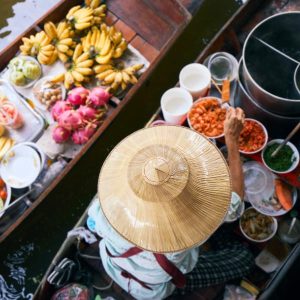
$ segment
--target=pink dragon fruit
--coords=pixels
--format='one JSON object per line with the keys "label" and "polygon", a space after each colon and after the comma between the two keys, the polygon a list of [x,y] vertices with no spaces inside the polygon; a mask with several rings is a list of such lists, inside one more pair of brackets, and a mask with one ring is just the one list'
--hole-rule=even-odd
{"label": "pink dragon fruit", "polygon": [[72,109],[71,105],[65,101],[57,101],[54,105],[51,110],[51,114],[54,120],[57,121],[62,113],[64,112]]}
{"label": "pink dragon fruit", "polygon": [[80,113],[74,110],[69,110],[64,112],[60,115],[60,116],[58,120],[59,126],[60,126],[68,130],[75,130],[80,127],[83,123],[83,119]]}
{"label": "pink dragon fruit", "polygon": [[110,94],[105,90],[100,87],[96,87],[91,91],[89,101],[87,102],[91,103],[92,106],[96,107],[103,106],[108,103],[109,100],[112,95]]}
{"label": "pink dragon fruit", "polygon": [[95,128],[89,126],[85,126],[87,127],[81,128],[79,129],[74,132],[72,136],[72,139],[75,144],[77,144],[81,145],[86,143],[89,139],[95,132]]}
{"label": "pink dragon fruit", "polygon": [[67,101],[71,104],[75,106],[84,105],[88,99],[90,93],[89,90],[88,90],[83,87],[79,87],[72,89],[68,95]]}
{"label": "pink dragon fruit", "polygon": [[84,121],[89,121],[97,119],[98,115],[97,116],[97,112],[94,108],[90,107],[81,105],[77,110],[77,111],[82,117]]}
{"label": "pink dragon fruit", "polygon": [[71,132],[63,127],[58,126],[56,127],[55,127],[52,133],[52,137],[56,143],[62,143],[66,141],[67,141],[71,134]]}

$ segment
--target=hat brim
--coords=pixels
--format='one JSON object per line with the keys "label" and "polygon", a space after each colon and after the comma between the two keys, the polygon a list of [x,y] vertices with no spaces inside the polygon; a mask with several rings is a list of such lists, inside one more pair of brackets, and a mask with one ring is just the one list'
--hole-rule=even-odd
{"label": "hat brim", "polygon": [[[188,128],[176,126],[160,126],[140,130],[130,135],[120,142],[111,152],[105,161],[100,172],[98,186],[98,193],[103,212],[109,222],[118,233],[127,240],[137,246],[148,251],[161,253],[181,251],[203,243],[220,225],[223,221],[227,212],[231,197],[231,180],[228,165],[218,148],[207,138]],[[147,175],[148,170],[145,166],[154,156],[163,162],[167,161],[166,166],[162,166],[161,172],[157,171],[157,178],[151,172]],[[170,175],[166,178],[164,167],[169,170]],[[154,184],[150,181],[156,178],[159,182]]]}

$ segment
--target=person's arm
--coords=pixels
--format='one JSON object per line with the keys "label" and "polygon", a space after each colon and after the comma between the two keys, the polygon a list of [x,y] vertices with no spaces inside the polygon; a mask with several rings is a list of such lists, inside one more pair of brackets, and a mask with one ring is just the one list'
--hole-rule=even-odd
{"label": "person's arm", "polygon": [[240,157],[239,148],[239,137],[240,133],[243,128],[244,118],[244,114],[243,110],[239,108],[235,109],[234,108],[230,108],[227,113],[226,118],[224,125],[225,140],[227,148],[228,154],[228,160],[232,181],[232,188],[233,192],[236,192],[243,200],[244,194],[244,179],[242,165]]}

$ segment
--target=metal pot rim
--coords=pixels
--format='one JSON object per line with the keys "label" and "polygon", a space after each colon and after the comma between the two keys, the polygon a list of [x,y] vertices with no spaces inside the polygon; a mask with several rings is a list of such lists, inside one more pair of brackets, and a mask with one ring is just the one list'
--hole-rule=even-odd
{"label": "metal pot rim", "polygon": [[253,104],[263,111],[265,113],[270,115],[275,118],[283,119],[288,121],[289,120],[299,120],[299,117],[293,116],[287,117],[289,116],[279,115],[274,113],[266,109],[258,104],[253,97],[247,90],[242,80],[241,81],[240,71],[244,64],[244,61],[242,57],[239,62],[238,77],[238,84],[241,89],[246,96],[251,100]]}
{"label": "metal pot rim", "polygon": [[[299,100],[280,97],[269,92],[264,89],[256,83],[256,82],[251,75],[246,65],[246,63],[244,63],[243,66],[244,70],[248,73],[247,74],[252,81],[255,86],[256,87],[262,92],[274,98],[279,101],[287,102],[291,102],[300,103],[300,94],[299,96]],[[279,16],[287,14],[300,14],[300,11],[292,11],[290,12],[284,12],[272,15],[273,16],[268,17],[257,24],[251,31],[248,35],[246,39],[243,48],[242,55],[244,62],[245,60],[245,49],[247,45],[248,41],[254,32],[259,26],[268,21]]]}

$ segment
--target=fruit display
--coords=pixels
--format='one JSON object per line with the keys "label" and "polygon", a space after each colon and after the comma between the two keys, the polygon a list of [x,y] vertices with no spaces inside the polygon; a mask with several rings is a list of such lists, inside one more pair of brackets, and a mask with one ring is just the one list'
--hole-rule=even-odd
{"label": "fruit display", "polygon": [[26,86],[33,83],[41,76],[41,68],[37,61],[30,57],[22,56],[21,56],[13,58],[9,63],[9,64],[10,75],[9,76],[10,82],[17,86]]}
{"label": "fruit display", "polygon": [[40,103],[46,105],[47,108],[51,107],[55,102],[63,100],[63,94],[65,90],[61,83],[57,83],[53,82],[50,80],[45,80],[47,81],[43,81],[40,85],[36,86],[33,89],[33,93],[37,100],[38,99]]}
{"label": "fruit display", "polygon": [[[137,72],[144,66],[139,64],[118,69],[115,65],[117,60],[123,55],[127,48],[127,43],[122,33],[113,26],[109,26],[104,23],[106,15],[106,4],[101,4],[101,0],[86,0],[83,6],[78,5],[71,8],[66,15],[66,18],[57,24],[50,22],[44,23],[44,30],[27,38],[23,38],[23,44],[20,48],[22,54],[36,57],[41,64],[47,65],[51,65],[58,59],[63,62],[66,69],[64,73],[57,75],[53,80],[54,83],[63,82],[66,89],[70,90],[75,87],[84,85],[96,77],[100,82],[100,84],[106,86],[110,92],[115,93],[119,89],[125,90],[129,84],[135,84],[137,81]],[[15,74],[16,80],[22,82],[22,76]]]}
{"label": "fruit display", "polygon": [[220,101],[216,98],[211,97],[207,97],[199,100],[194,103],[188,115],[189,125],[195,130],[203,134],[208,137],[213,138],[221,136],[224,134],[224,123],[226,115],[226,108],[221,107]]}
{"label": "fruit display", "polygon": [[70,92],[66,101],[60,101],[56,102],[51,111],[52,117],[58,123],[52,133],[52,137],[55,142],[60,144],[66,142],[70,137],[74,143],[80,145],[86,143],[96,131],[97,127],[101,124],[102,118],[105,114],[106,110],[106,105],[111,95],[101,88],[97,87],[90,91],[82,87],[78,87],[70,91]]}
{"label": "fruit display", "polygon": [[109,86],[110,90],[116,91],[120,86],[122,90],[125,90],[129,84],[134,84],[138,81],[136,77],[136,73],[141,69],[142,69],[144,65],[142,64],[137,64],[127,68],[119,69],[115,67],[111,64],[106,64],[104,65],[99,65],[94,67],[94,70],[96,74],[96,78],[100,81],[101,85],[108,86]]}

